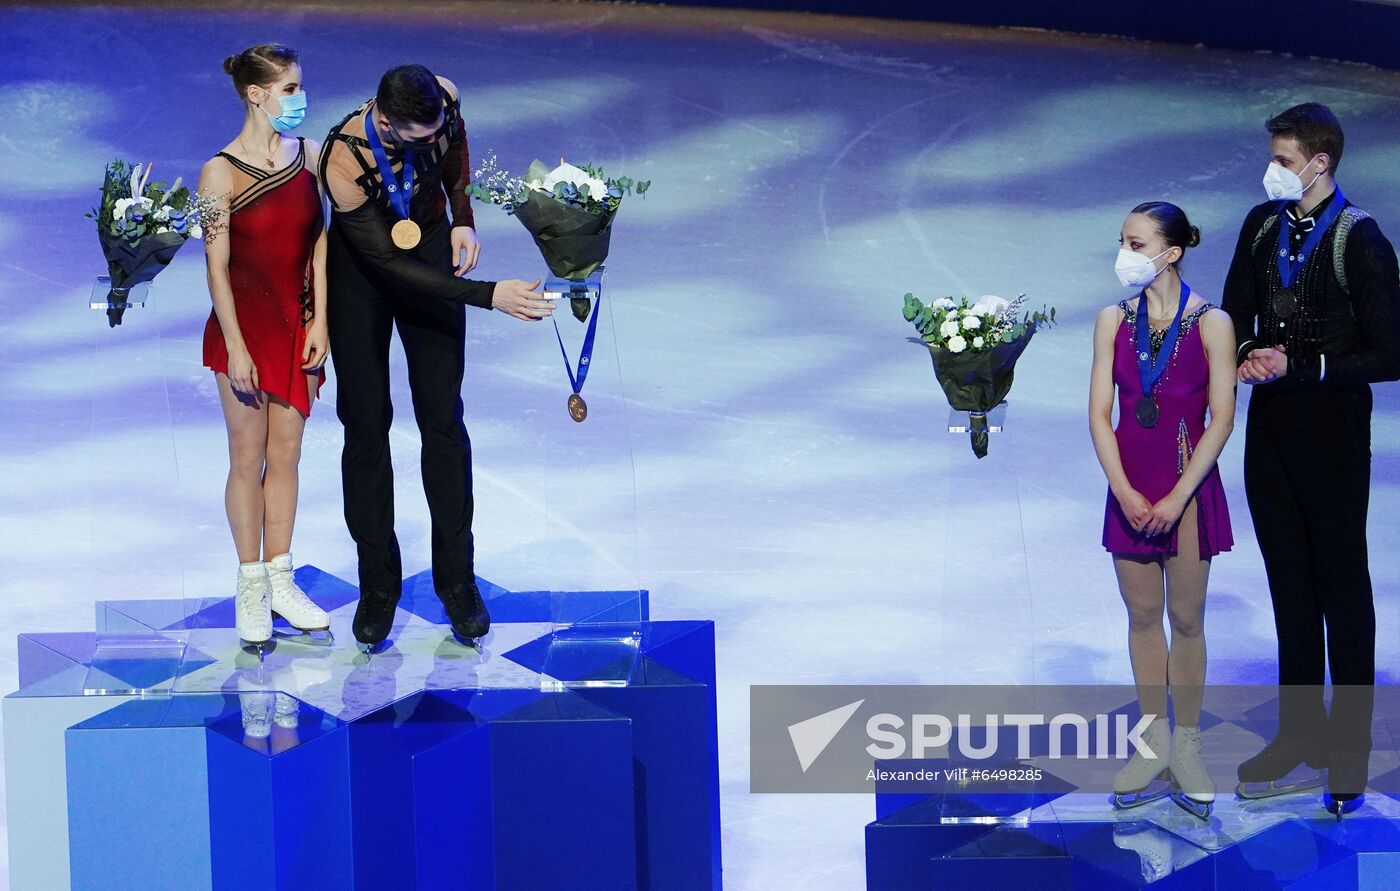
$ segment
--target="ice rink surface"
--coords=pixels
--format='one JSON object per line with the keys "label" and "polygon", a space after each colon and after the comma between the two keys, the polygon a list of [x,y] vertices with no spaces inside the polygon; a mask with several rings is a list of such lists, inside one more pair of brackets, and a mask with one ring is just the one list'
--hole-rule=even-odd
{"label": "ice rink surface", "polygon": [[[477,572],[511,589],[647,587],[656,619],[711,618],[717,623],[725,886],[732,889],[861,888],[870,797],[748,794],[748,685],[781,683],[1130,683],[1124,613],[1101,538],[1105,488],[1084,419],[1094,314],[1125,295],[1111,273],[1120,224],[1132,205],[1155,198],[1180,203],[1204,233],[1184,272],[1197,291],[1216,299],[1244,212],[1263,198],[1267,116],[1302,100],[1331,104],[1348,134],[1338,182],[1395,237],[1400,236],[1400,73],[1334,62],[1022,31],[616,5],[408,4],[391,16],[374,6],[119,9],[10,7],[0,12],[0,372],[0,631],[91,630],[95,599],[229,596],[236,564],[222,508],[226,440],[212,375],[201,366],[200,343],[209,308],[200,245],[190,243],[157,281],[154,301],[113,330],[86,304],[93,277],[105,270],[88,212],[108,160],[154,161],[157,179],[190,179],[239,130],[241,110],[221,66],[224,56],[261,41],[281,41],[301,51],[311,114],[299,134],[317,139],[371,93],[391,65],[418,61],[460,85],[472,152],[521,173],[533,158],[590,161],[654,185],[645,199],[627,198],[616,221],[587,423],[576,427],[564,414],[568,385],[552,330],[470,308],[465,402],[475,455]],[[1059,309],[1060,326],[1037,336],[1019,365],[1006,426],[979,467],[964,437],[946,432],[947,405],[900,309],[906,290],[924,297],[1019,293]],[[1237,545],[1213,565],[1206,624],[1211,682],[1272,681],[1273,620],[1241,483],[1244,391],[1237,430],[1221,459]],[[1400,675],[1400,385],[1376,387],[1370,539],[1383,682]],[[306,428],[295,557],[353,581],[355,552],[342,523],[334,372]],[[394,346],[396,514],[406,574],[428,567],[429,529],[402,352]],[[535,277],[545,270],[526,231],[497,209],[478,205],[482,278]],[[0,688],[15,689],[14,643],[0,645]],[[572,350],[583,326],[560,319]]]}

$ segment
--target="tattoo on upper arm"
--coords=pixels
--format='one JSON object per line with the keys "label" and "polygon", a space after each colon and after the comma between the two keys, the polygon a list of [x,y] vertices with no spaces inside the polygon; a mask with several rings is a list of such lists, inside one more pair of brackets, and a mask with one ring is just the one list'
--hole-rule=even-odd
{"label": "tattoo on upper arm", "polygon": [[229,225],[228,194],[219,194],[201,190],[198,194],[199,208],[199,221],[203,236],[203,240],[207,244],[215,240],[228,231]]}

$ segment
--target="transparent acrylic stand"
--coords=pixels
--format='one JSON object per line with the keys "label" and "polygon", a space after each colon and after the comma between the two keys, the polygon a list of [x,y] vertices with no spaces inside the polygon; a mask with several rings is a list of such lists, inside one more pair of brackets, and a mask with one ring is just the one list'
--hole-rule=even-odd
{"label": "transparent acrylic stand", "polygon": [[[636,492],[629,421],[613,319],[613,301],[604,298],[602,267],[592,275],[579,281],[550,277],[544,284],[543,293],[557,300],[554,317],[568,358],[578,375],[581,349],[593,314],[598,314],[593,353],[580,397],[587,403],[587,416],[580,422],[564,407],[569,385],[561,354],[555,351],[555,379],[561,382],[558,410],[551,404],[544,414],[546,492],[545,513],[548,526],[564,538],[557,562],[549,569],[553,585],[564,590],[597,590],[617,592],[619,604],[606,623],[553,621],[545,670],[546,686],[626,686],[639,652],[641,634],[635,624],[647,618],[638,572]],[[582,320],[574,312],[586,309]]]}
{"label": "transparent acrylic stand", "polygon": [[94,310],[123,309],[145,306],[152,294],[152,282],[142,282],[127,288],[112,288],[110,276],[103,275],[96,277],[90,293],[89,307]]}
{"label": "transparent acrylic stand", "polygon": [[626,687],[631,684],[640,651],[642,633],[637,621],[612,624],[583,623],[565,626],[557,625],[551,631],[548,652],[544,663],[542,688],[550,691],[571,688]]}
{"label": "transparent acrylic stand", "polygon": [[[970,433],[974,427],[974,413],[950,408],[947,428],[949,433]],[[988,433],[1003,433],[1004,429],[1008,403],[1004,401],[985,414]]]}
{"label": "transparent acrylic stand", "polygon": [[[1034,618],[1018,480],[1008,461],[1005,437],[1007,405],[1005,401],[985,415],[988,434],[993,432],[986,457],[977,458],[969,441],[973,424],[968,412],[952,412],[947,426],[954,447],[942,478],[958,480],[956,488],[946,504],[942,562],[943,590],[939,605],[941,646],[936,656],[944,685],[1027,685],[1035,683],[1033,643]],[[940,806],[940,822],[981,824],[1025,821],[1035,790],[1031,786],[978,795],[974,788],[946,794]]]}
{"label": "transparent acrylic stand", "polygon": [[[97,638],[83,692],[96,696],[126,695],[143,696],[163,696],[171,694],[188,645],[188,634],[182,628],[186,612],[184,601],[176,600],[166,614],[153,618],[137,609],[127,612],[99,601],[97,607]],[[162,391],[159,400],[134,392],[116,403],[94,394],[94,426],[118,430],[133,420],[144,420],[139,413],[162,405],[168,421],[168,400]],[[117,340],[104,329],[92,351],[95,365],[92,380],[122,380],[122,373],[143,364],[143,355],[123,352],[134,348],[129,343]],[[96,276],[88,301],[89,310],[132,310],[145,307],[151,297],[150,281],[112,290],[112,276]],[[104,496],[104,503],[129,503],[129,497],[113,490]],[[113,486],[141,486],[137,479],[126,482],[115,479]],[[111,591],[112,597],[140,596],[132,591]],[[125,553],[122,559],[140,559],[136,553]],[[142,344],[133,349],[147,349]]]}

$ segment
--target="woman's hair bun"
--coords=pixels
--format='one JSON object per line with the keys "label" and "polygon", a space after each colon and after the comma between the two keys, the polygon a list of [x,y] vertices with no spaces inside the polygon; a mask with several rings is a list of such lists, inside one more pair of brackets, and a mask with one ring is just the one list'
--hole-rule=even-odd
{"label": "woman's hair bun", "polygon": [[278,44],[261,44],[245,49],[242,53],[226,56],[223,65],[225,73],[231,76],[236,94],[246,102],[248,87],[254,85],[266,87],[276,82],[291,64],[298,62],[298,54],[294,49]]}
{"label": "woman's hair bun", "polygon": [[1200,230],[1189,222],[1185,213],[1181,208],[1174,204],[1162,201],[1151,201],[1140,204],[1133,209],[1132,213],[1146,215],[1151,219],[1168,246],[1187,249],[1196,247],[1200,241]]}

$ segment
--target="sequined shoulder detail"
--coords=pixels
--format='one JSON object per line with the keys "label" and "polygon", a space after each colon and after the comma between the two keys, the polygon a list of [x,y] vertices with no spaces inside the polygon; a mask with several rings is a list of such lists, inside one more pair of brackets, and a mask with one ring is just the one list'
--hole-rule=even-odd
{"label": "sequined shoulder detail", "polygon": [[[1185,315],[1182,320],[1182,334],[1188,333],[1205,313],[1212,309],[1217,308],[1214,304],[1207,302],[1201,306]],[[1129,300],[1119,301],[1118,305],[1124,314],[1124,324],[1136,325],[1136,314],[1134,302]],[[1158,329],[1153,329],[1154,334],[1159,333]]]}

